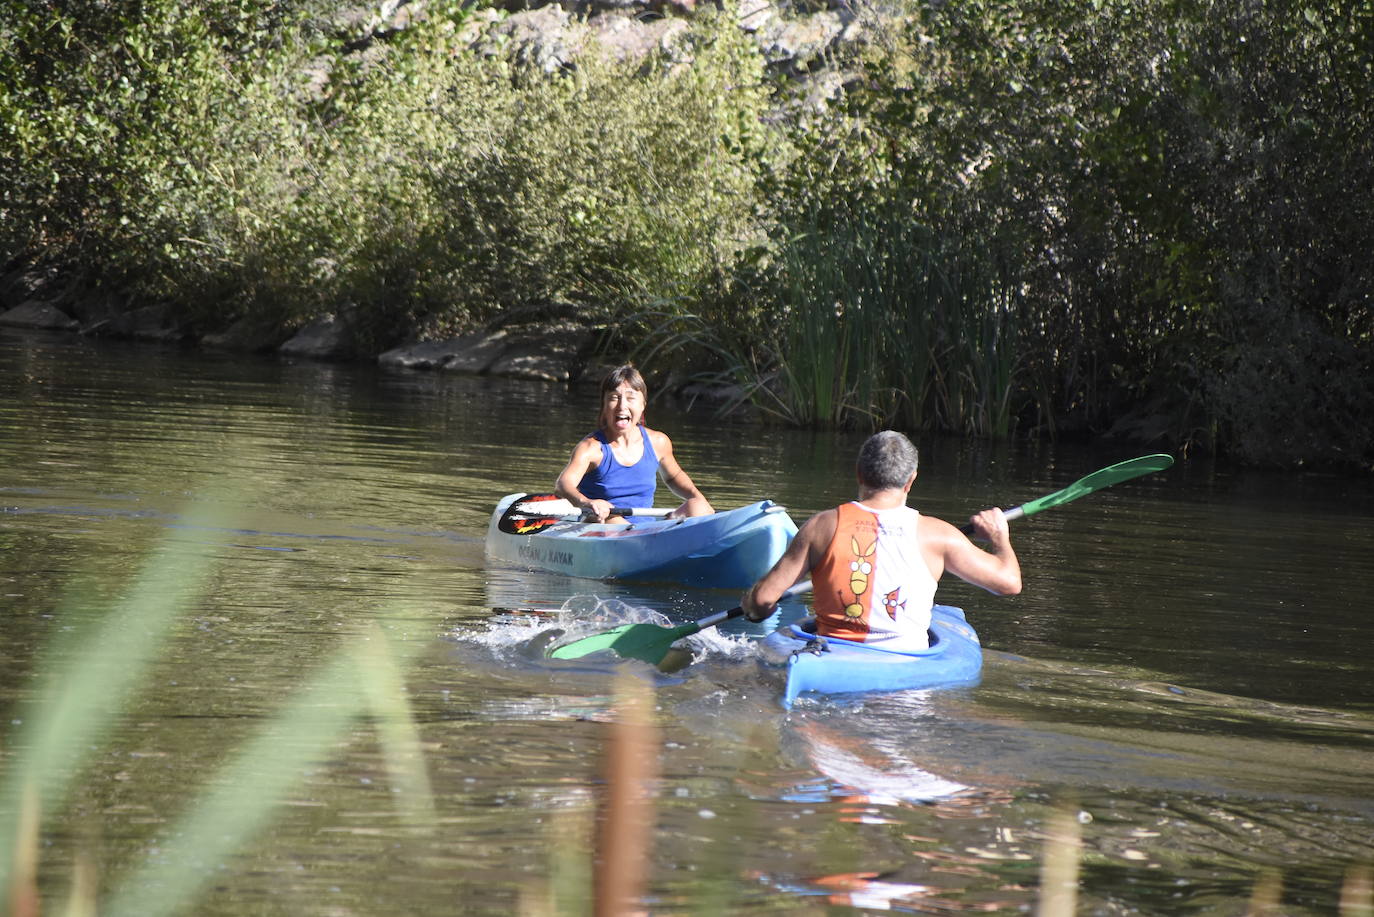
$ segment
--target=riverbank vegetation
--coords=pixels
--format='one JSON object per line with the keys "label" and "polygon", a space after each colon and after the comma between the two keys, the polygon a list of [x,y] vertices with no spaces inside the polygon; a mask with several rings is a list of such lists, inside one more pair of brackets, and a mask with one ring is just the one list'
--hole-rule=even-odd
{"label": "riverbank vegetation", "polygon": [[9,4],[0,32],[0,252],[6,271],[42,269],[64,278],[76,295],[171,304],[209,333],[241,320],[290,329],[323,312],[344,312],[373,353],[406,340],[447,335],[523,308],[572,307],[622,355],[653,355],[656,368],[731,378],[758,408],[799,425],[950,430],[981,435],[1119,435],[1163,448],[1216,450],[1247,462],[1374,467],[1374,92],[1374,4],[1116,0],[1067,5],[1005,0],[852,9],[866,39],[836,45],[810,69],[835,75],[829,100],[806,99],[796,78],[781,76],[739,26],[735,7],[702,8],[651,58],[616,63],[584,52],[556,67],[506,52],[477,27],[502,13],[436,2],[404,30],[346,23],[317,0],[225,0],[188,6],[164,0],[129,5],[69,0]]}

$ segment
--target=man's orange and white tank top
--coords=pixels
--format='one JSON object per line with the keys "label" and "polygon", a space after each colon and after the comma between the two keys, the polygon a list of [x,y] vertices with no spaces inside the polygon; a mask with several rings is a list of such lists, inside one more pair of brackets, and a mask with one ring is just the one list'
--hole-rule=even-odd
{"label": "man's orange and white tank top", "polygon": [[876,511],[855,501],[839,506],[835,537],[812,573],[818,634],[851,639],[903,652],[927,648],[936,583],[921,553],[917,531],[919,512],[907,506]]}

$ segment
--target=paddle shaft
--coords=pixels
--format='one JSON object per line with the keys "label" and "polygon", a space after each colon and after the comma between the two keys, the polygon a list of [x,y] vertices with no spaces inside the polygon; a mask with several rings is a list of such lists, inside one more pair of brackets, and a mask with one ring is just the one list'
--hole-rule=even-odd
{"label": "paddle shaft", "polygon": [[[498,520],[497,527],[502,533],[520,535],[532,535],[561,522],[585,519],[589,511],[553,494],[541,495],[526,495],[510,503]],[[613,507],[612,514],[616,516],[669,516],[673,510],[664,508]]]}
{"label": "paddle shaft", "polygon": [[[511,508],[511,513],[537,517],[577,518],[586,514],[589,510],[574,505],[571,501],[560,498],[543,500],[527,499],[516,501]],[[614,506],[611,511],[610,515],[629,516],[668,516],[673,510],[669,508],[637,507],[628,507]]]}
{"label": "paddle shaft", "polygon": [[[1059,506],[1115,484],[1170,467],[1173,463],[1173,458],[1166,454],[1154,454],[1121,462],[1095,472],[1058,491],[1007,510],[1004,514],[1008,522],[1054,507]],[[972,523],[962,526],[961,530],[966,536],[975,532]]]}
{"label": "paddle shaft", "polygon": [[[1023,506],[1016,506],[1004,511],[1004,516],[1007,522],[1009,523],[1026,515]],[[971,522],[961,527],[960,531],[967,536],[974,534],[975,528]]]}
{"label": "paddle shaft", "polygon": [[[680,636],[689,636],[696,633],[705,628],[715,626],[729,620],[743,616],[745,612],[742,606],[737,606],[727,611],[721,611],[705,617],[691,624],[685,625],[677,630],[691,627]],[[787,598],[807,592],[813,587],[809,579],[794,585],[784,592],[781,598]]]}

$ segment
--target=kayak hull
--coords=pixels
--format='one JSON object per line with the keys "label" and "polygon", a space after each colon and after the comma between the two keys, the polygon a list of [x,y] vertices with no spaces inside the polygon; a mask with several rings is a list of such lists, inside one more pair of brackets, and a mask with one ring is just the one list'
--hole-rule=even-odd
{"label": "kayak hull", "polygon": [[937,604],[933,607],[929,649],[912,653],[898,653],[839,638],[824,638],[822,650],[815,646],[816,636],[795,623],[779,628],[759,643],[759,656],[766,667],[785,673],[786,685],[783,694],[783,707],[790,707],[802,694],[835,695],[942,687],[977,683],[980,677],[983,655],[977,635],[958,608]]}
{"label": "kayak hull", "polygon": [[487,557],[510,564],[586,578],[672,582],[703,587],[744,588],[751,585],[775,563],[798,530],[784,508],[768,500],[712,515],[677,519],[654,519],[627,524],[561,522],[531,534],[502,533],[497,524],[510,505],[528,495],[512,494],[499,501],[491,518],[486,541]]}

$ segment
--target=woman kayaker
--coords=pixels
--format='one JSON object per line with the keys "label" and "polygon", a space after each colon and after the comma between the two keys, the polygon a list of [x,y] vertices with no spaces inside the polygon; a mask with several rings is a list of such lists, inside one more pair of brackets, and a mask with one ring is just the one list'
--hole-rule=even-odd
{"label": "woman kayaker", "polygon": [[669,515],[673,517],[708,515],[715,511],[676,460],[669,436],[642,424],[647,400],[647,387],[639,371],[628,363],[611,371],[602,382],[599,429],[576,443],[570,461],[558,477],[554,490],[561,496],[585,510],[599,522],[625,520],[610,513],[615,506],[652,507],[659,475],[672,493],[685,501]]}
{"label": "woman kayaker", "polygon": [[1019,564],[1011,544],[1007,522],[1001,509],[984,510],[970,519],[976,535],[988,541],[991,551],[980,549],[953,525],[908,508],[906,501],[917,474],[918,452],[901,433],[886,430],[867,439],[857,460],[858,500],[819,513],[803,524],[781,558],[740,600],[748,619],[758,623],[771,615],[784,590],[811,573],[818,634],[877,644],[898,652],[926,649],[936,584],[946,571],[998,595],[1015,595],[1023,588]]}

